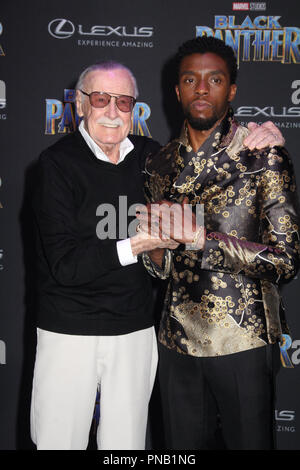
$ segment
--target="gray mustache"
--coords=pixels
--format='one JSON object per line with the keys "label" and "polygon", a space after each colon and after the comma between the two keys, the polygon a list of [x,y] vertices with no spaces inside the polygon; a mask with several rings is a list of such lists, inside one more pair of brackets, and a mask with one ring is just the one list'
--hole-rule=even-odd
{"label": "gray mustache", "polygon": [[97,124],[110,125],[116,125],[120,126],[120,127],[124,125],[124,124],[123,120],[119,117],[116,118],[112,120],[106,117],[102,117],[97,120]]}

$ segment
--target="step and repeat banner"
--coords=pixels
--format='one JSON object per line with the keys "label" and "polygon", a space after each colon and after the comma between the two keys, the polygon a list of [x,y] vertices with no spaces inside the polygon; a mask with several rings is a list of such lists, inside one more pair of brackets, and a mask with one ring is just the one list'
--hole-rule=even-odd
{"label": "step and repeat banner", "polygon": [[[2,3],[0,7],[0,133],[1,137],[0,182],[0,450],[33,449],[29,431],[29,412],[32,374],[35,350],[35,294],[34,290],[35,270],[32,217],[30,206],[37,158],[41,151],[66,134],[75,130],[78,122],[74,106],[74,88],[78,75],[87,66],[100,60],[114,59],[123,63],[133,70],[138,82],[139,94],[132,121],[132,133],[153,137],[163,144],[177,133],[182,121],[173,87],[174,75],[170,66],[170,59],[183,41],[205,34],[220,38],[235,49],[239,65],[238,92],[234,102],[235,116],[244,124],[253,121],[261,123],[272,119],[286,137],[286,145],[292,156],[300,185],[300,165],[299,148],[300,126],[300,7],[298,0],[257,2],[234,2],[227,0],[212,0],[208,2],[197,0],[139,0],[106,2],[101,0],[91,0],[87,2],[57,1],[45,2],[28,0]],[[287,317],[291,328],[291,337],[287,338],[284,359],[286,367],[279,372],[275,421],[279,449],[300,449],[300,349],[299,280],[293,280],[283,292]],[[151,427],[153,447],[161,450],[161,428],[158,393],[154,392],[151,408]]]}

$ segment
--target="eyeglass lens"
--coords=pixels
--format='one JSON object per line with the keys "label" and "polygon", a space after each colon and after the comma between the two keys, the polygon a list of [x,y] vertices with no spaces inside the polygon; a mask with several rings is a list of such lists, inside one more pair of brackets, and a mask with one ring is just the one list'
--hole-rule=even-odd
{"label": "eyeglass lens", "polygon": [[[109,103],[112,97],[108,94],[106,93],[92,92],[90,96],[91,105],[97,108],[101,108],[106,107]],[[116,100],[116,104],[120,111],[127,112],[128,112],[132,111],[134,104],[134,100],[133,98],[129,96],[122,95],[118,97],[114,97]]]}

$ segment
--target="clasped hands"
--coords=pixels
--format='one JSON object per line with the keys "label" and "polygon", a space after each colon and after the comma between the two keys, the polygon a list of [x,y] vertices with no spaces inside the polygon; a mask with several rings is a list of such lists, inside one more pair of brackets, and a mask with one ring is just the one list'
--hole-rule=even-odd
{"label": "clasped hands", "polygon": [[201,250],[204,246],[205,240],[205,228],[197,223],[196,217],[188,203],[188,198],[186,197],[181,204],[164,200],[142,206],[136,206],[136,216],[139,222],[137,229],[137,236],[140,242],[144,241],[144,246],[148,248],[142,251],[150,251],[157,248],[166,248],[173,249],[177,248],[179,244],[185,244],[187,249]]}

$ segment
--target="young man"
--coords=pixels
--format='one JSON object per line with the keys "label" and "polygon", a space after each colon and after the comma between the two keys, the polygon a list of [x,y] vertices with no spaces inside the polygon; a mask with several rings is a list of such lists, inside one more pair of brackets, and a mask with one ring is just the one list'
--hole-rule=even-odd
{"label": "young man", "polygon": [[[292,163],[285,150],[279,147],[252,152],[243,145],[249,131],[234,120],[231,104],[237,90],[236,81],[237,67],[233,50],[218,39],[204,37],[189,41],[182,45],[177,54],[178,72],[177,96],[186,117],[180,138],[171,142],[155,156],[148,159],[146,166],[148,199],[152,202],[164,202],[162,209],[149,205],[149,213],[161,223],[165,210],[173,203],[174,212],[170,224],[170,235],[182,224],[182,213],[176,211],[184,201],[195,207],[198,203],[204,206],[204,230],[192,215],[194,236],[183,230],[183,235],[173,237],[180,245],[173,252],[173,261],[159,334],[160,380],[167,449],[206,449],[219,448],[216,439],[219,419],[226,449],[273,449],[274,386],[279,357],[278,343],[286,327],[280,300],[280,286],[295,277],[299,264],[298,202]],[[159,266],[161,250],[151,257],[144,255],[145,264],[151,274],[162,277]],[[142,229],[146,230],[147,217],[140,216]]]}

